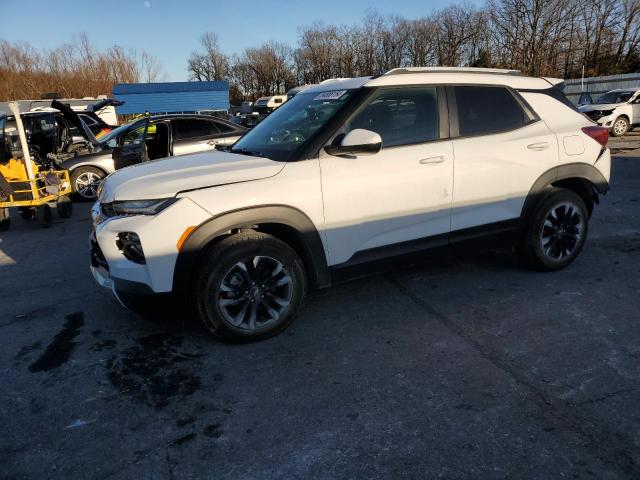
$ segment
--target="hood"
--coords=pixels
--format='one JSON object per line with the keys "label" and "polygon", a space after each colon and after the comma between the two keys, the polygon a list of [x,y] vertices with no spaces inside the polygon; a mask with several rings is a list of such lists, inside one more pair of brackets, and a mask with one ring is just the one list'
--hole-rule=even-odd
{"label": "hood", "polygon": [[580,112],[584,113],[588,112],[606,110],[612,110],[624,104],[625,103],[618,103],[616,104],[592,104],[586,105],[579,107]]}
{"label": "hood", "polygon": [[69,106],[54,99],[51,103],[51,107],[60,111],[64,117],[66,119],[72,123],[77,129],[79,134],[83,136],[88,142],[95,146],[99,146],[99,143],[87,125],[82,120],[76,112],[72,110]]}
{"label": "hood", "polygon": [[119,106],[124,105],[125,102],[123,101],[110,98],[105,98],[107,99],[102,99],[94,103],[87,105],[86,110],[92,112],[97,112],[109,106]]}
{"label": "hood", "polygon": [[284,168],[285,163],[258,157],[215,151],[206,152],[152,161],[121,169],[108,176],[103,184],[100,195],[100,202],[105,203],[122,200],[137,200],[174,197],[179,192],[228,184],[257,180],[274,176]]}

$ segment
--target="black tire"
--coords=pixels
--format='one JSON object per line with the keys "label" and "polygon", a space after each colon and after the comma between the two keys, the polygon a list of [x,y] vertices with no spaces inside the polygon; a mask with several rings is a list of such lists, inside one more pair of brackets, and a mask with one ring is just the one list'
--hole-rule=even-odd
{"label": "black tire", "polygon": [[[95,181],[104,179],[106,176],[105,172],[97,168],[88,166],[84,166],[76,168],[71,175],[71,179],[72,191],[77,198],[84,201],[94,201],[97,197],[97,185],[94,185],[94,182],[84,183],[92,179]],[[83,186],[87,184],[87,188]]]}
{"label": "black tire", "polygon": [[613,137],[620,137],[625,135],[629,132],[630,128],[630,123],[626,117],[621,116],[616,118],[611,127],[610,132]]}
{"label": "black tire", "polygon": [[[303,301],[306,291],[306,276],[303,263],[293,249],[275,237],[255,231],[248,231],[229,236],[207,251],[201,268],[197,275],[197,287],[195,293],[195,300],[199,317],[209,331],[216,336],[229,341],[247,342],[265,339],[278,334],[291,324]],[[238,305],[221,306],[220,302],[237,302]],[[222,281],[228,282],[223,290]],[[232,317],[236,320],[240,323],[232,323]]]}
{"label": "black tire", "polygon": [[56,201],[56,209],[58,214],[60,218],[66,219],[71,217],[73,212],[73,205],[70,198],[66,196],[60,196]]}
{"label": "black tire", "polygon": [[588,209],[581,197],[572,191],[559,188],[549,188],[542,195],[537,205],[528,220],[520,251],[531,268],[543,271],[552,271],[564,268],[574,261],[581,251],[587,238],[589,217]]}
{"label": "black tire", "polygon": [[0,208],[0,231],[8,231],[10,227],[10,213],[8,208]]}
{"label": "black tire", "polygon": [[39,225],[43,228],[49,228],[52,223],[52,214],[50,206],[48,204],[44,204],[36,207],[36,219]]}
{"label": "black tire", "polygon": [[34,219],[35,217],[35,211],[33,208],[27,207],[20,207],[19,209],[19,213],[22,219],[26,221],[30,221]]}

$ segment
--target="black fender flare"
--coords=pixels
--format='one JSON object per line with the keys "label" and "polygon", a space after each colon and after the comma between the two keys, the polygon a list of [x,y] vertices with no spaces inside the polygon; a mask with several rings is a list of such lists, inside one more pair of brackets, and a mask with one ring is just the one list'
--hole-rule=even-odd
{"label": "black fender flare", "polygon": [[223,213],[208,219],[197,227],[189,236],[182,246],[175,265],[173,281],[173,292],[188,294],[191,278],[199,263],[200,255],[212,241],[225,235],[226,232],[251,227],[261,224],[276,224],[288,227],[296,232],[297,246],[303,249],[302,256],[312,284],[319,287],[329,286],[331,282],[330,272],[326,258],[324,247],[319,233],[315,226],[308,216],[296,208],[284,205],[265,205],[245,208]]}
{"label": "black fender flare", "polygon": [[535,181],[526,198],[521,213],[521,222],[526,225],[526,220],[533,210],[545,188],[561,180],[572,179],[580,179],[588,183],[595,193],[606,194],[609,189],[609,184],[605,177],[595,166],[585,163],[573,163],[556,166],[550,169],[545,172]]}

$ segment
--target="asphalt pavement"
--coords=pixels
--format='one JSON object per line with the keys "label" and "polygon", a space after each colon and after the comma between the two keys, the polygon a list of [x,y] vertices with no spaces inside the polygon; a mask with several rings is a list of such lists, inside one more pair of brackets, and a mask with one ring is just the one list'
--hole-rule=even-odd
{"label": "asphalt pavement", "polygon": [[143,319],[125,310],[95,286],[88,270],[89,205],[77,205],[74,217],[45,230],[16,218],[11,230],[0,235],[0,479],[219,479],[586,478],[601,479],[640,478],[640,149],[640,135],[615,142],[611,191],[595,210],[584,252],[570,268],[556,273],[527,272],[507,251],[441,260],[428,266],[410,267],[312,293],[297,321],[281,336],[251,345],[230,345],[214,341],[192,320],[171,314]]}

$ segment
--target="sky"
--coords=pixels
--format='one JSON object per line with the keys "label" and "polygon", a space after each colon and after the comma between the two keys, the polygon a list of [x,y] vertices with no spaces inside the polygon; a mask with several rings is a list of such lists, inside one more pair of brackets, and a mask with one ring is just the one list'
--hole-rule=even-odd
{"label": "sky", "polygon": [[[75,0],[0,0],[0,9],[3,18],[0,38],[11,42],[27,41],[37,48],[51,48],[73,41],[82,32],[86,33],[96,49],[105,49],[116,44],[128,49],[146,50],[157,58],[163,67],[168,81],[187,81],[186,61],[191,52],[198,49],[200,35],[208,30],[217,33],[222,50],[228,54],[239,53],[246,47],[257,46],[269,40],[282,41],[294,45],[298,37],[298,27],[318,21],[328,24],[352,24],[360,21],[368,9],[372,8],[382,15],[395,14],[408,18],[418,18],[454,2],[450,0],[394,0],[390,1],[342,0],[291,1],[285,0],[179,0]],[[481,0],[474,0],[470,3],[481,4]]]}

